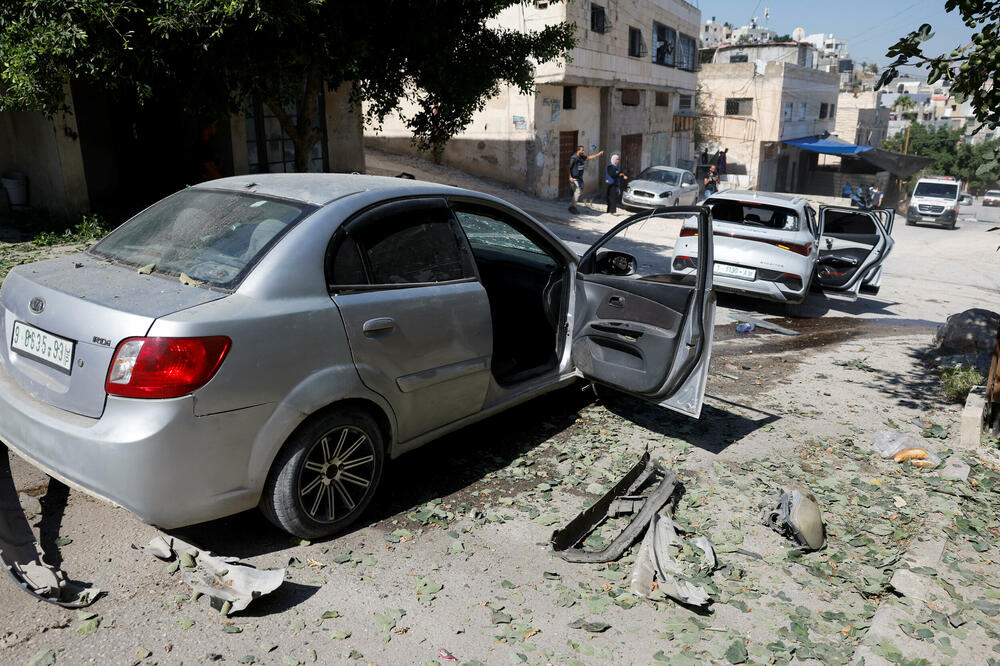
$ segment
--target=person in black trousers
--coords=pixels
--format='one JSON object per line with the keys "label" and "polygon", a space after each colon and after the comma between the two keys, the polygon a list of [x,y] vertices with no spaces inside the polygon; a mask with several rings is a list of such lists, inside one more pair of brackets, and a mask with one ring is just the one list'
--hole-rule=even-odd
{"label": "person in black trousers", "polygon": [[627,175],[621,172],[620,167],[620,156],[617,154],[613,154],[607,167],[605,179],[607,190],[606,194],[607,210],[608,213],[616,213],[618,205],[620,201],[622,185],[623,181],[628,179]]}

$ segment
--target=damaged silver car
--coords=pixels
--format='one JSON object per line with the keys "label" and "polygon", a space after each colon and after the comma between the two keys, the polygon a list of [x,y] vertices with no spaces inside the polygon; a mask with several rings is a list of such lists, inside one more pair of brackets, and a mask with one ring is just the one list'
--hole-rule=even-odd
{"label": "damaged silver car", "polygon": [[[113,502],[155,525],[170,529],[258,507],[274,524],[301,537],[336,533],[357,518],[372,498],[386,461],[444,434],[583,377],[697,417],[700,411],[711,349],[714,312],[710,220],[704,208],[668,209],[630,218],[612,229],[581,257],[528,215],[494,197],[435,184],[356,175],[278,174],[223,179],[188,188],[143,210],[86,253],[16,267],[2,284],[0,302],[0,440],[42,470],[78,488]],[[697,276],[671,273],[672,248],[657,224],[677,237],[684,219],[696,219],[700,230]]]}

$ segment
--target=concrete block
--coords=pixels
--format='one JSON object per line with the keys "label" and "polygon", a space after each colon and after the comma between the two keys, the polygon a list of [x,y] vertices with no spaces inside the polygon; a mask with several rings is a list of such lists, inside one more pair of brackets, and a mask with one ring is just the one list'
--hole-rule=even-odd
{"label": "concrete block", "polygon": [[974,450],[978,448],[982,438],[985,404],[985,387],[980,386],[975,388],[970,392],[961,415],[960,438],[958,445],[961,449]]}
{"label": "concrete block", "polygon": [[940,471],[940,475],[942,479],[953,481],[963,482],[967,481],[971,470],[970,466],[963,462],[951,458]]}
{"label": "concrete block", "polygon": [[911,543],[904,556],[903,560],[910,568],[925,567],[929,567],[934,568],[938,566],[943,555],[946,543],[942,540],[929,540],[927,541],[915,541]]}

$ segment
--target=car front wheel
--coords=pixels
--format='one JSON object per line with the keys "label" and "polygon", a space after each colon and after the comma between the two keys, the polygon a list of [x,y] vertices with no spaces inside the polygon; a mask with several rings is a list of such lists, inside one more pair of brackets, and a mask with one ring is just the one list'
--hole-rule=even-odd
{"label": "car front wheel", "polygon": [[333,411],[318,417],[294,434],[280,451],[270,471],[260,503],[261,511],[276,526],[296,536],[306,538],[324,537],[340,532],[356,520],[370,503],[382,474],[385,448],[380,430],[374,420],[365,412],[354,410]]}

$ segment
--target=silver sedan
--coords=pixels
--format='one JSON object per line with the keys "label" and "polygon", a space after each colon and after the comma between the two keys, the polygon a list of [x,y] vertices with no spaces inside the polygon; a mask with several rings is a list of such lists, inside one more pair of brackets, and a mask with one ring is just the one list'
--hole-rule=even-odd
{"label": "silver sedan", "polygon": [[[712,256],[707,208],[626,219],[580,257],[527,214],[491,196],[434,184],[355,175],[279,174],[223,179],[188,188],[147,208],[83,254],[17,267],[0,288],[0,439],[29,462],[69,484],[124,507],[148,522],[170,529],[257,507],[276,525],[301,537],[335,533],[357,518],[371,500],[386,461],[451,431],[583,377],[694,416],[700,413],[712,340]],[[627,252],[633,225],[681,227],[678,217],[698,219],[701,241],[698,279],[671,279],[670,250],[639,243],[644,261]]]}
{"label": "silver sedan", "polygon": [[647,168],[628,182],[622,195],[622,204],[627,209],[647,209],[663,206],[694,205],[698,198],[699,188],[693,174],[688,170],[664,166],[652,166]]}

